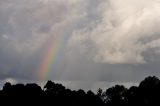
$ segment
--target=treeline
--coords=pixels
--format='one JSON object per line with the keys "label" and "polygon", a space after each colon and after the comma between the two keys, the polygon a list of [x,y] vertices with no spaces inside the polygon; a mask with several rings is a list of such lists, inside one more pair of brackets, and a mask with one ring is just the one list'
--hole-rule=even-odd
{"label": "treeline", "polygon": [[52,106],[104,106],[139,106],[137,105],[144,106],[160,106],[160,81],[157,77],[153,76],[154,77],[148,77],[144,79],[144,80],[140,82],[139,86],[133,86],[128,89],[126,88],[122,85],[116,85],[104,91],[102,89],[98,89],[97,93],[96,94],[91,91],[85,92],[85,91],[81,89],[77,91],[71,90],[66,88],[61,84],[55,83],[51,81],[47,82],[43,89],[39,86],[36,84],[25,84],[27,85],[21,84],[11,85],[11,83],[7,82],[4,84],[3,88],[0,92],[0,103],[6,105],[10,104],[15,105],[22,105],[20,106],[27,105],[31,105]]}

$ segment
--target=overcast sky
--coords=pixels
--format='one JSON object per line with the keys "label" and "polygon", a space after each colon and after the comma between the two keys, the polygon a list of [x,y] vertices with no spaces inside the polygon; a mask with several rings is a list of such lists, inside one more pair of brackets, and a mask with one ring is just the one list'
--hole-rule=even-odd
{"label": "overcast sky", "polygon": [[38,67],[41,62],[49,40],[54,38],[55,42],[60,36],[64,40],[61,43],[62,48],[59,52],[58,64],[54,65],[54,68],[50,71],[48,79],[63,81],[88,81],[90,87],[95,82],[99,81],[114,82],[135,82],[140,81],[149,75],[153,75],[160,76],[160,9],[160,0],[0,0],[0,80],[10,80],[14,81],[23,80],[31,80],[36,81],[37,79]]}

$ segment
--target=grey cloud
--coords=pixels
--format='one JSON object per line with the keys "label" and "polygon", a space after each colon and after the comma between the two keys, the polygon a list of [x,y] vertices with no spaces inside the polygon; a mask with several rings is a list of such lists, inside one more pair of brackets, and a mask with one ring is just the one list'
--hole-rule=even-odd
{"label": "grey cloud", "polygon": [[103,81],[114,82],[118,81],[127,82],[135,82],[141,80],[148,75],[159,75],[160,45],[159,29],[160,21],[159,17],[160,13],[159,9],[160,5],[159,0],[152,1],[148,0],[117,0],[116,2],[113,0],[1,0],[0,3],[0,56],[0,79],[6,79],[10,78],[17,79],[31,79],[36,80],[38,66],[40,63],[48,45],[48,41],[52,39],[57,39],[62,36],[66,36],[63,46],[63,50],[60,51],[60,57],[59,61],[50,73],[49,79],[57,80],[82,81],[88,81],[87,84],[76,85],[88,87],[93,86],[96,81]]}
{"label": "grey cloud", "polygon": [[[0,20],[2,23],[0,26],[0,45],[1,53],[0,51],[1,63],[1,73],[6,73],[0,75],[4,76],[0,78],[9,77],[25,77],[23,76],[29,77],[32,72],[33,77],[38,72],[35,72],[39,64],[46,49],[49,40],[66,34],[69,35],[74,28],[80,26],[79,21],[83,21],[82,17],[85,16],[85,12],[84,14],[83,9],[82,2],[84,5],[84,2],[79,1],[75,1],[73,2],[72,0],[68,1],[64,0],[60,1],[54,0],[44,1],[38,0],[32,1],[34,0],[17,0],[11,1],[13,0],[9,0],[5,1],[1,1],[0,6],[1,4],[0,11]],[[76,7],[80,7],[81,6],[82,10],[80,8],[76,9]]]}
{"label": "grey cloud", "polygon": [[[116,2],[109,0],[109,4],[108,2],[104,2],[103,6],[99,5],[98,10],[100,7],[101,13],[101,18],[98,20],[96,20],[88,26],[74,31],[70,42],[69,47],[71,47],[71,49],[80,45],[80,50],[85,50],[87,51],[88,42],[92,42],[92,48],[90,49],[89,50],[93,56],[94,60],[98,62],[111,63],[111,64],[118,63],[132,63],[146,63],[145,58],[147,58],[142,55],[144,52],[148,52],[148,49],[153,48],[157,48],[153,50],[156,52],[159,48],[159,38],[160,40],[159,33],[160,33],[158,29],[160,20],[158,18],[160,14],[159,9],[159,5],[156,0],[151,2],[149,1],[142,1],[144,2],[134,1],[132,4],[132,1],[128,0],[122,1],[124,0],[119,0]],[[137,8],[137,6],[138,2],[139,4]]]}

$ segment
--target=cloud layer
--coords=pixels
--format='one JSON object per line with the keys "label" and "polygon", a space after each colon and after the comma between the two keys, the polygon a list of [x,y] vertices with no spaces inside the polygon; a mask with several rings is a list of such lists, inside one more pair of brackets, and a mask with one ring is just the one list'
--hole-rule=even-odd
{"label": "cloud layer", "polygon": [[60,52],[59,62],[50,74],[49,79],[58,80],[87,80],[91,84],[98,80],[109,81],[135,81],[143,79],[146,75],[159,75],[160,55],[160,29],[159,31],[160,23],[160,0],[150,1],[152,0],[116,0],[116,2],[113,0],[1,0],[0,3],[0,73],[0,79],[16,78],[17,79],[36,79],[37,69],[45,51],[49,40],[54,38],[57,39],[61,36],[66,37],[63,42],[63,48]]}
{"label": "cloud layer", "polygon": [[80,49],[79,50],[83,49],[83,51],[86,51],[90,53],[96,62],[101,62],[115,64],[120,63],[124,64],[141,63],[147,63],[146,58],[143,54],[153,48],[153,51],[157,53],[158,50],[159,52],[160,42],[160,33],[159,28],[160,22],[159,15],[160,17],[160,12],[159,8],[160,4],[158,0],[156,1],[145,0],[140,1],[136,0],[135,1],[129,0],[117,0],[116,2],[112,0],[107,0],[97,6],[94,10],[96,16],[100,16],[101,17],[97,19],[92,22],[87,26],[81,29],[74,31],[70,42],[70,46],[73,47],[80,45]]}

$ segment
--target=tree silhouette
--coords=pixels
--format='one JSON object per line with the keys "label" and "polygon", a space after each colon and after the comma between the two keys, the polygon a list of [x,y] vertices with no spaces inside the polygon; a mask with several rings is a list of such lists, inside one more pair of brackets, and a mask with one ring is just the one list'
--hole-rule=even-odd
{"label": "tree silhouette", "polygon": [[126,92],[125,91],[123,95],[124,97],[124,102],[126,106],[134,106],[139,105],[139,100],[138,102],[139,98],[138,100],[139,96],[137,95],[138,93],[138,87],[134,86],[130,87]]}
{"label": "tree silhouette", "polygon": [[11,83],[7,82],[6,82],[3,87],[3,92],[6,94],[10,94],[11,92],[12,87]]}
{"label": "tree silhouette", "polygon": [[100,87],[97,92],[97,95],[100,97],[102,97],[103,93],[103,91]]}
{"label": "tree silhouette", "polygon": [[103,92],[103,90],[99,88],[97,92],[97,94],[95,94],[91,91],[90,90],[86,92],[85,91],[81,89],[77,90],[77,91],[65,88],[62,84],[60,84],[53,82],[49,80],[45,85],[43,91],[40,86],[34,83],[26,84],[27,85],[22,84],[18,84],[12,85],[11,83],[7,82],[4,84],[3,88],[0,92],[0,98],[1,104],[10,105],[24,105],[24,104],[21,103],[25,103],[25,105],[36,105],[45,106],[55,105],[62,106],[66,105],[73,106],[116,106],[120,105],[125,106],[135,106],[139,105],[146,106],[159,106],[160,104],[160,81],[157,77],[153,76],[149,76],[142,81],[140,82],[139,86],[132,86],[128,89],[123,86],[124,85],[116,85],[112,87],[107,89]]}
{"label": "tree silhouette", "polygon": [[106,97],[105,103],[109,106],[110,106],[124,105],[124,98],[125,100],[124,94],[127,90],[124,86],[120,85],[115,85],[117,86],[112,87],[108,89],[107,89],[105,93]]}
{"label": "tree silhouette", "polygon": [[152,78],[151,76],[146,78],[140,83],[139,87],[139,91],[138,94],[139,92],[139,97],[141,97],[141,100],[139,100],[143,103],[142,104],[148,105],[152,105],[157,104],[155,105],[159,104],[159,100],[156,99],[160,98],[160,91],[159,87],[160,85],[160,81],[157,77],[153,76]]}

